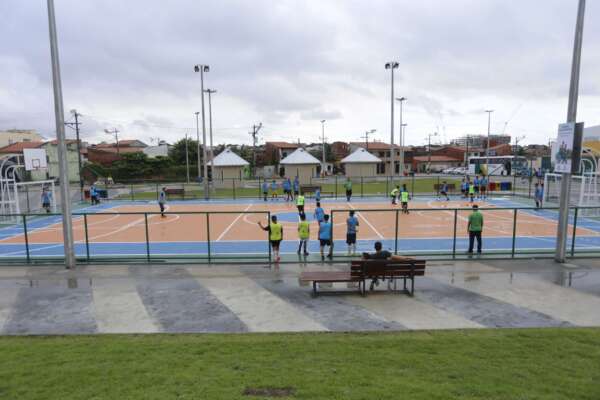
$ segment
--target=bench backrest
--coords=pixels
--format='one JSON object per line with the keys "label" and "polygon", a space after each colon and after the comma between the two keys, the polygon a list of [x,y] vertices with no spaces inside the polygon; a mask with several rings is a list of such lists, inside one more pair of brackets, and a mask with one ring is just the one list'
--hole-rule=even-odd
{"label": "bench backrest", "polygon": [[357,260],[352,262],[351,267],[351,271],[361,269],[363,274],[366,276],[404,276],[408,275],[417,276],[422,276],[425,274],[426,260],[409,259],[404,260]]}

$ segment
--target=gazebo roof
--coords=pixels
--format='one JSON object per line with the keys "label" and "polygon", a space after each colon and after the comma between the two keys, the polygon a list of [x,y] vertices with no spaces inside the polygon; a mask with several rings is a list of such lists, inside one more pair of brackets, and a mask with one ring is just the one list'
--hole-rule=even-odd
{"label": "gazebo roof", "polygon": [[342,158],[341,163],[379,163],[383,161],[367,151],[363,148],[357,148],[355,151],[343,159]]}
{"label": "gazebo roof", "polygon": [[303,148],[298,148],[293,152],[282,160],[281,159],[280,164],[287,165],[309,165],[320,164],[321,162],[309,153]]}
{"label": "gazebo roof", "polygon": [[232,151],[230,148],[226,148],[226,149],[216,156],[214,157],[213,162],[213,166],[217,167],[245,166],[250,164],[245,160]]}

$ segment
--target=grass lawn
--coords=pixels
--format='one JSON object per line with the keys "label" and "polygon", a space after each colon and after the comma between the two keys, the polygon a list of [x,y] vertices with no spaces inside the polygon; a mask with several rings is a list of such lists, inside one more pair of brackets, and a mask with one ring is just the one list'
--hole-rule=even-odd
{"label": "grass lawn", "polygon": [[[393,187],[385,182],[369,182],[365,179],[361,185],[360,178],[353,180],[353,193],[354,197],[360,197],[362,192],[363,195],[387,195],[391,191]],[[409,178],[399,179],[398,183],[407,185],[408,190],[418,194],[434,193],[434,184],[438,183],[438,177],[420,177],[415,179]],[[235,191],[235,197],[254,197],[258,198],[258,188],[254,188],[240,187],[236,186]],[[134,199],[139,200],[155,200],[157,197],[156,189],[149,191],[134,191]],[[200,185],[194,185],[185,189],[186,198],[200,198],[204,195]],[[214,197],[232,198],[234,194],[233,188],[217,188]],[[321,184],[323,195],[329,196],[336,191],[335,183]],[[338,198],[345,197],[344,178],[339,178],[337,185],[337,190]],[[455,183],[458,192],[460,189],[460,178],[452,177],[440,178],[439,182],[446,180],[448,184]],[[117,199],[132,199],[131,193],[118,195]],[[284,194],[281,188],[277,191],[281,197]],[[181,184],[171,185],[174,187],[181,187]],[[176,195],[173,199],[177,199]]]}
{"label": "grass lawn", "polygon": [[564,329],[437,331],[387,333],[315,334],[169,335],[116,335],[53,337],[0,337],[0,399],[252,399],[269,397],[244,395],[245,390],[251,393],[289,391],[291,399],[595,399],[600,399],[600,329]]}

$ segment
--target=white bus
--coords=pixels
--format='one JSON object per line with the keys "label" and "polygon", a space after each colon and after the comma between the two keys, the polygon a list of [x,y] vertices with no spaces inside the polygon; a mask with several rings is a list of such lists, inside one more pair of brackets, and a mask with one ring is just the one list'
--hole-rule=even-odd
{"label": "white bus", "polygon": [[468,175],[507,175],[519,175],[524,173],[527,169],[527,161],[525,157],[521,156],[484,156],[480,157],[470,157],[469,160]]}

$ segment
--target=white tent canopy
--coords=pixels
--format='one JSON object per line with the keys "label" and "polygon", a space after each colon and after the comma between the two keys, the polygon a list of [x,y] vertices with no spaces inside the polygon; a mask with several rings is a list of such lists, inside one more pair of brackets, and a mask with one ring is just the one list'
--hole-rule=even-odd
{"label": "white tent canopy", "polygon": [[285,165],[318,165],[322,163],[303,148],[298,148],[284,159],[280,161],[280,164]]}
{"label": "white tent canopy", "polygon": [[342,164],[345,163],[380,163],[383,161],[367,151],[363,148],[357,148],[355,151],[340,161]]}
{"label": "white tent canopy", "polygon": [[213,160],[213,165],[216,167],[224,167],[245,166],[250,164],[245,160],[232,151],[230,148],[226,148],[226,149],[216,156]]}

